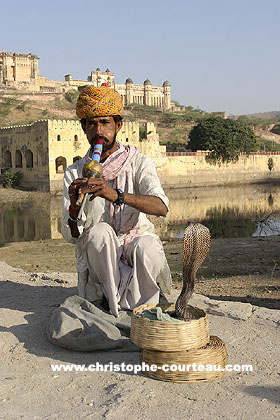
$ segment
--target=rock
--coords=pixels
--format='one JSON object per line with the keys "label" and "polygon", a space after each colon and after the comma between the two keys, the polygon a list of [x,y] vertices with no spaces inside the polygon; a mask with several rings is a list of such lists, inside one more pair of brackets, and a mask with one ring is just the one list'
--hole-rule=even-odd
{"label": "rock", "polygon": [[233,319],[240,320],[248,320],[249,317],[251,317],[253,308],[251,304],[247,303],[214,300],[202,295],[194,294],[191,299],[190,302],[191,305],[196,306],[206,311],[207,313],[220,316],[225,316]]}
{"label": "rock", "polygon": [[280,310],[270,309],[259,307],[254,306],[253,309],[253,313],[251,319],[251,320],[257,324],[274,326],[275,327],[279,327],[280,323]]}

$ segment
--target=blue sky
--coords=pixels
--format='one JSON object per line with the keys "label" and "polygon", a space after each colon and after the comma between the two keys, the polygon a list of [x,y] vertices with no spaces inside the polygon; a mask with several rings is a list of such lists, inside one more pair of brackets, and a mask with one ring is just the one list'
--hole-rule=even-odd
{"label": "blue sky", "polygon": [[64,75],[70,73],[74,79],[86,79],[90,72],[98,67],[104,71],[108,68],[115,73],[116,82],[124,83],[127,77],[131,77],[135,83],[142,83],[148,77],[154,85],[161,85],[166,80],[170,81],[172,88],[172,100],[208,111],[224,111],[228,114],[239,114],[280,110],[279,98],[280,56],[279,52],[280,38],[280,0],[214,0],[210,1],[202,0],[153,0],[131,1],[60,0],[52,1],[19,0],[9,3],[1,0],[0,49],[13,52],[33,53],[39,56],[40,74],[46,76],[50,80],[64,80]]}

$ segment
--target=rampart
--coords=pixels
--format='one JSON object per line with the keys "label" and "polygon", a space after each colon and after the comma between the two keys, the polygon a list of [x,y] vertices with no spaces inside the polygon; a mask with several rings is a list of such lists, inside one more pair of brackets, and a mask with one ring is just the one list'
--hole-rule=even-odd
{"label": "rampart", "polygon": [[[0,128],[0,143],[1,147],[0,164],[1,169],[10,168],[23,174],[22,186],[29,188],[35,188],[55,192],[62,192],[62,182],[65,169],[76,160],[84,156],[88,150],[89,144],[78,120],[42,120],[29,125]],[[180,188],[235,184],[242,184],[260,182],[267,182],[280,177],[280,152],[270,152],[251,153],[249,157],[242,155],[237,163],[224,164],[220,166],[211,164],[206,160],[207,152],[200,152],[166,153],[166,147],[159,144],[159,137],[153,123],[145,123],[145,134],[143,140],[139,135],[139,122],[125,122],[117,137],[121,143],[134,145],[139,147],[141,152],[149,156],[154,160],[163,186],[170,188]],[[269,171],[268,162],[269,157],[273,159],[273,169]]]}
{"label": "rampart", "polygon": [[48,190],[50,185],[49,180],[49,167],[48,162],[49,158],[48,137],[48,122],[43,120],[28,125],[0,128],[0,144],[1,148],[0,161],[0,168],[12,168],[13,170],[21,172],[23,176],[23,185],[28,188],[40,188]]}
{"label": "rampart", "polygon": [[[157,170],[163,185],[173,188],[198,187],[218,185],[241,184],[261,182],[269,182],[280,177],[280,152],[266,152],[252,153],[248,156],[242,154],[236,163],[217,165],[211,164],[206,160],[207,152],[187,152],[185,153],[166,153],[163,159],[155,158]],[[268,159],[273,158],[273,168],[271,172],[268,167]]]}

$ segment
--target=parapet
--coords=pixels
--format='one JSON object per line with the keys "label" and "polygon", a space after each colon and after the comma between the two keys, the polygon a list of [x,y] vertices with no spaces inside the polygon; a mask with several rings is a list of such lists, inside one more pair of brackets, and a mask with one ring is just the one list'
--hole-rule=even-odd
{"label": "parapet", "polygon": [[4,127],[0,127],[0,135],[2,131],[3,132],[7,132],[9,133],[11,132],[18,133],[22,133],[28,131],[29,131],[33,128],[37,128],[41,127],[43,128],[47,128],[48,124],[48,120],[38,120],[34,122],[29,124],[23,125],[19,125]]}
{"label": "parapet", "polygon": [[55,129],[60,128],[64,129],[65,128],[73,130],[81,129],[81,125],[79,120],[72,120],[74,119],[68,120],[63,120],[57,119],[59,120],[55,120],[51,119],[53,120],[48,120],[48,128],[51,129]]}

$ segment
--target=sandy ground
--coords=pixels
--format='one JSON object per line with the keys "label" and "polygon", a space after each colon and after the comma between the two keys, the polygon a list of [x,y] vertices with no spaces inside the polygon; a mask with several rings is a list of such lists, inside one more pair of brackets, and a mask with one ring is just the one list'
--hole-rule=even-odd
{"label": "sandy ground", "polygon": [[[242,308],[236,312],[233,319],[230,311],[225,315],[216,310],[220,315],[209,314],[212,335],[217,335],[226,343],[230,364],[252,364],[254,372],[228,373],[217,381],[205,383],[181,384],[157,381],[140,374],[105,372],[53,372],[49,364],[58,363],[93,364],[97,362],[104,363],[139,363],[139,353],[78,353],[53,346],[47,341],[45,330],[51,311],[67,297],[75,293],[76,274],[49,273],[45,279],[40,276],[36,280],[29,274],[20,269],[15,269],[2,262],[0,266],[1,294],[1,361],[0,418],[7,420],[68,419],[151,419],[162,420],[191,418],[198,419],[275,419],[280,417],[279,378],[279,331],[280,311],[266,309],[261,318],[254,317],[254,307],[248,304],[236,304]],[[244,316],[249,306],[250,315]]]}

